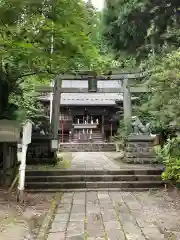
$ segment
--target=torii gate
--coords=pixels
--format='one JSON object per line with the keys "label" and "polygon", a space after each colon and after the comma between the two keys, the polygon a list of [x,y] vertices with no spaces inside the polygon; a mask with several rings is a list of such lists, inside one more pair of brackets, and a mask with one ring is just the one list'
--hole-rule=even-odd
{"label": "torii gate", "polygon": [[61,93],[89,93],[88,88],[62,88],[61,86],[63,80],[81,80],[94,79],[99,80],[114,81],[123,81],[122,88],[118,89],[119,88],[114,88],[104,89],[98,88],[96,92],[101,93],[123,93],[123,100],[124,120],[125,122],[131,119],[132,115],[131,93],[143,93],[148,92],[147,85],[143,84],[139,85],[135,87],[130,87],[129,80],[142,79],[148,75],[148,72],[130,73],[113,73],[100,75],[98,76],[91,71],[82,71],[78,72],[69,74],[62,74],[55,77],[54,82],[54,87],[46,86],[42,86],[36,87],[36,92],[46,92],[53,93],[52,116],[51,122],[52,140],[52,149],[57,150],[58,148],[58,138],[59,118],[60,110],[59,105],[60,103]]}

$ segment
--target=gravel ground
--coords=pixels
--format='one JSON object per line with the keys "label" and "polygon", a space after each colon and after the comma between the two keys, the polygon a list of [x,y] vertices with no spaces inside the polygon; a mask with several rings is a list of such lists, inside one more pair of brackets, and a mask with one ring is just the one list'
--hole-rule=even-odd
{"label": "gravel ground", "polygon": [[17,203],[16,199],[16,195],[17,194],[13,193],[9,196],[6,191],[0,190],[0,240],[34,240],[36,235],[47,212],[51,205],[53,194],[25,194],[25,201],[23,205]]}

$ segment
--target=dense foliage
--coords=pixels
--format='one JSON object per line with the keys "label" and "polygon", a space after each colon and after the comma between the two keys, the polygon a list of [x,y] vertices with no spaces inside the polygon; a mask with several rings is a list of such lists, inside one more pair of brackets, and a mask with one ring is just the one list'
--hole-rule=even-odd
{"label": "dense foliage", "polygon": [[125,51],[127,58],[129,55],[133,55],[137,57],[143,58],[152,52],[157,53],[167,50],[167,46],[172,48],[176,48],[180,46],[180,31],[179,27],[180,21],[180,4],[179,0],[165,0],[161,1],[151,0],[107,0],[106,3],[107,7],[104,14],[105,29],[104,34],[106,39],[109,44],[117,53],[117,55],[122,55]]}
{"label": "dense foliage", "polygon": [[180,62],[180,49],[172,52],[164,56],[163,58],[156,62],[156,66],[153,67],[152,73],[149,80],[149,86],[151,93],[148,98],[148,101],[142,105],[141,109],[145,112],[148,110],[151,114],[151,118],[155,120],[160,125],[165,126],[169,126],[172,124],[177,124],[180,119]]}
{"label": "dense foliage", "polygon": [[11,93],[19,93],[19,87],[26,77],[32,75],[37,75],[41,77],[51,78],[53,76],[71,69],[73,70],[85,66],[98,72],[101,68],[98,49],[91,40],[93,26],[89,24],[88,11],[83,1],[79,0],[69,0],[65,1],[61,0],[56,1],[50,0],[39,0],[35,1],[29,0],[2,0],[0,3],[0,86],[0,116],[4,118],[4,113],[10,112],[8,100]]}
{"label": "dense foliage", "polygon": [[37,93],[35,91],[35,87],[39,84],[39,78],[34,76],[27,78],[24,82],[20,84],[19,88],[21,89],[21,94],[11,93],[9,97],[9,103],[14,105],[18,107],[15,112],[14,110],[13,115],[16,120],[22,121],[28,119],[34,120],[41,118],[42,118],[45,116],[45,112],[43,107],[41,103],[38,100],[36,96],[37,96]]}
{"label": "dense foliage", "polygon": [[139,115],[143,121],[151,121],[152,125],[157,128],[163,128],[169,126],[170,123],[179,118],[179,91],[180,69],[180,28],[180,2],[177,0],[154,1],[150,0],[107,0],[107,7],[104,12],[104,35],[108,43],[117,54],[117,57],[125,56],[126,60],[134,58],[136,63],[132,65],[143,70],[149,70],[150,74],[146,80],[149,86],[150,93],[139,96],[138,106],[135,110]]}
{"label": "dense foliage", "polygon": [[158,155],[163,162],[165,166],[165,170],[162,175],[163,179],[167,180],[171,180],[175,182],[180,182],[180,147],[179,149],[180,143],[180,138],[178,137],[176,138],[168,139],[167,143],[162,147],[164,148],[157,148],[156,151]]}
{"label": "dense foliage", "polygon": [[[149,88],[149,93],[139,95],[137,105],[133,107],[134,114],[138,115],[143,122],[151,122],[151,126],[154,133],[160,133],[166,135],[179,129],[180,111],[180,0],[164,0],[160,1],[156,0],[106,0],[107,7],[104,12],[104,36],[108,44],[116,55],[116,58],[126,59],[124,61],[135,60],[132,66],[140,69],[143,71],[148,70],[150,74],[145,80]],[[173,179],[179,182],[180,163],[178,151],[172,154],[171,148],[178,148],[180,142],[178,137],[167,142],[159,154],[164,160],[166,167],[163,177],[167,179]]]}

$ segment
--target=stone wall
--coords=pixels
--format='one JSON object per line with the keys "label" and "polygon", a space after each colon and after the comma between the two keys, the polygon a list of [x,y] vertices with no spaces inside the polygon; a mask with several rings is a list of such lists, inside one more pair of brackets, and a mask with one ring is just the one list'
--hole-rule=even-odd
{"label": "stone wall", "polygon": [[9,187],[14,179],[15,175],[17,174],[16,171],[18,166],[17,157],[17,144],[13,142],[14,143],[0,143],[0,155],[1,159],[0,176],[0,182],[3,187]]}
{"label": "stone wall", "polygon": [[63,143],[65,144],[60,144],[60,151],[63,152],[115,152],[116,150],[116,145],[113,143]]}
{"label": "stone wall", "polygon": [[143,136],[136,135],[138,136],[133,136],[129,137],[125,147],[125,154],[124,161],[128,163],[157,163],[156,155],[154,151],[154,140],[152,137],[148,136]]}
{"label": "stone wall", "polygon": [[38,136],[40,137],[32,138],[32,143],[28,145],[27,156],[27,164],[51,164],[55,163],[54,153],[52,152],[51,151],[51,140],[50,136]]}

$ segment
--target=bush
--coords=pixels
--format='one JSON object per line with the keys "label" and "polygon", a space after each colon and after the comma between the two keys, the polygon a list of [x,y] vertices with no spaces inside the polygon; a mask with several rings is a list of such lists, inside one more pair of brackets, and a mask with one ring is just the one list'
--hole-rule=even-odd
{"label": "bush", "polygon": [[162,175],[162,178],[165,180],[171,180],[175,182],[180,182],[180,137],[175,137],[177,138],[168,139],[165,145],[161,148],[156,148],[155,150],[157,154],[162,160],[165,166],[165,170]]}
{"label": "bush", "polygon": [[129,120],[127,120],[125,124],[122,120],[122,122],[120,122],[120,125],[118,129],[117,133],[114,138],[115,141],[121,141],[124,145],[126,141],[128,136],[131,132],[132,126],[131,128],[131,124]]}

